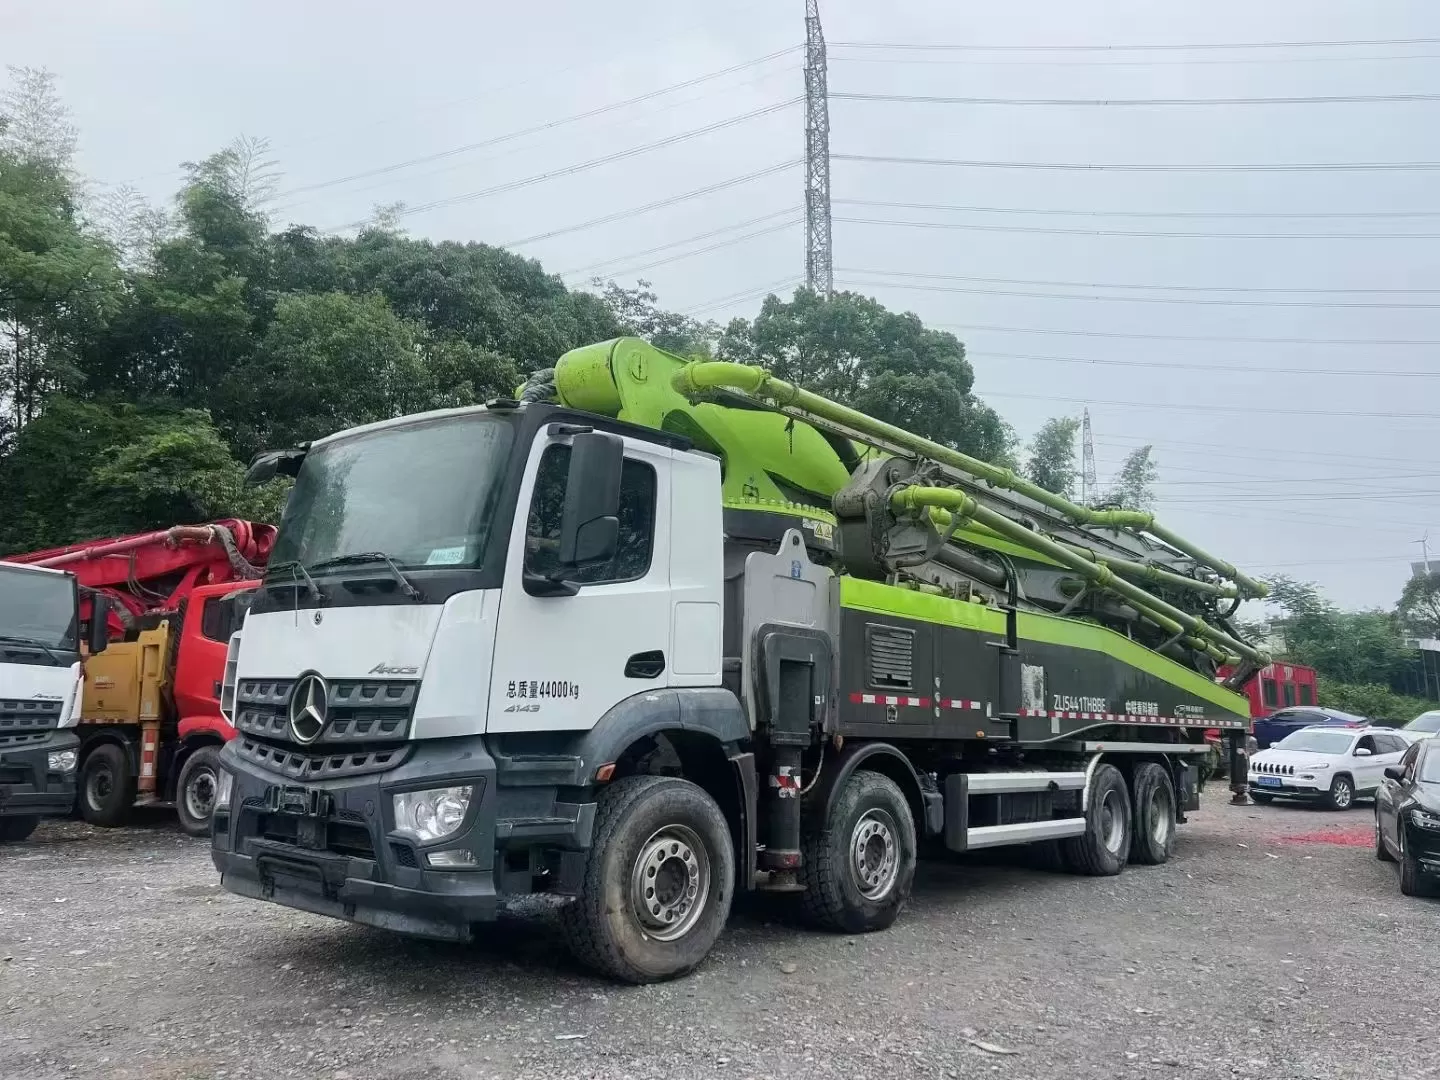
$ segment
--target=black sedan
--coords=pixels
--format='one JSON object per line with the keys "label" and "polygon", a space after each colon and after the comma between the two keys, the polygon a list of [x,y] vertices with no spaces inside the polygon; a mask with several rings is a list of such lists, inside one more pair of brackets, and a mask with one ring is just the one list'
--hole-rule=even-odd
{"label": "black sedan", "polygon": [[1433,895],[1440,883],[1440,739],[1427,739],[1410,746],[1399,763],[1384,770],[1384,778],[1376,794],[1376,856],[1383,861],[1398,861],[1400,865],[1400,888],[1405,895]]}

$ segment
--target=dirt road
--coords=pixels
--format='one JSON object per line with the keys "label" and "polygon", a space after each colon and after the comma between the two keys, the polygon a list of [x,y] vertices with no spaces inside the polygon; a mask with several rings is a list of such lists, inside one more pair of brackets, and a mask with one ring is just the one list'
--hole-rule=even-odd
{"label": "dirt road", "polygon": [[544,909],[505,920],[474,947],[427,945],[234,897],[219,890],[205,843],[187,839],[163,818],[108,833],[67,822],[46,825],[30,844],[0,849],[0,1075],[17,1080],[85,1077],[145,1080],[311,1077],[327,1080],[469,1080],[473,1078],[640,1078],[1151,1077],[1440,1077],[1433,1012],[1440,990],[1440,902],[1401,898],[1392,868],[1372,856],[1368,803],[1342,815],[1282,806],[1233,808],[1213,804],[1180,830],[1177,856],[1163,868],[1132,867],[1118,879],[1082,879],[993,862],[922,866],[909,912],[892,931],[855,939],[798,930],[762,905],[737,913],[712,958],[687,981],[628,989],[595,980],[570,964]]}

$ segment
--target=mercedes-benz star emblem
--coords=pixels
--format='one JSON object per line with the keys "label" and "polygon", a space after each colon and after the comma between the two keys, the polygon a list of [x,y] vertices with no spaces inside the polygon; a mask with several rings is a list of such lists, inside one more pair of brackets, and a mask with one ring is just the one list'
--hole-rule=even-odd
{"label": "mercedes-benz star emblem", "polygon": [[328,688],[322,676],[312,672],[304,675],[298,680],[292,692],[289,708],[289,725],[294,739],[299,743],[307,745],[314,742],[321,734],[326,723],[328,706]]}

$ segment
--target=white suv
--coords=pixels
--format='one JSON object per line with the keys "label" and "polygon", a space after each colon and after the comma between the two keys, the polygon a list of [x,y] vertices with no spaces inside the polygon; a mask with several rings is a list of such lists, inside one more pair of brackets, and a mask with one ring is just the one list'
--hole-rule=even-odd
{"label": "white suv", "polygon": [[1440,710],[1431,710],[1421,714],[1398,730],[1399,734],[1410,742],[1434,737],[1440,730]]}
{"label": "white suv", "polygon": [[1372,727],[1354,729],[1317,725],[1298,730],[1250,759],[1248,779],[1250,793],[1257,803],[1267,803],[1277,797],[1318,800],[1337,810],[1347,810],[1357,797],[1374,794],[1383,781],[1385,767],[1397,764],[1409,745],[1398,733]]}

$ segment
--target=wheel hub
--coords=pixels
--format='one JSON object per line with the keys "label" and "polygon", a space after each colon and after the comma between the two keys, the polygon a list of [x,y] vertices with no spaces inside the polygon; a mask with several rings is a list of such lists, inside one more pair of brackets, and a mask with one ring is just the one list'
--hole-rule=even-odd
{"label": "wheel hub", "polygon": [[860,892],[868,900],[879,900],[891,890],[898,874],[899,856],[895,824],[889,814],[877,808],[868,811],[856,822],[850,845],[852,870]]}
{"label": "wheel hub", "polygon": [[204,820],[210,817],[213,809],[216,791],[216,775],[211,769],[200,769],[191,779],[185,792],[187,809],[191,816],[198,820]]}
{"label": "wheel hub", "polygon": [[1151,793],[1150,818],[1152,840],[1157,847],[1162,849],[1168,844],[1173,822],[1173,809],[1166,793],[1162,788],[1156,787]]}
{"label": "wheel hub", "polygon": [[101,804],[111,793],[113,789],[113,777],[110,770],[107,766],[99,766],[91,772],[86,785],[87,798],[92,808],[97,810],[101,809]]}
{"label": "wheel hub", "polygon": [[1338,780],[1335,784],[1333,799],[1336,805],[1341,808],[1347,807],[1351,801],[1352,795],[1350,787],[1344,780]]}
{"label": "wheel hub", "polygon": [[684,826],[672,825],[656,831],[643,845],[632,872],[631,907],[643,930],[650,936],[662,942],[681,938],[692,929],[703,911],[710,884],[710,860],[704,845],[693,831]]}
{"label": "wheel hub", "polygon": [[1120,853],[1126,839],[1126,825],[1124,809],[1119,792],[1113,788],[1106,791],[1100,809],[1100,817],[1101,833],[1105,847],[1109,851],[1116,854]]}

